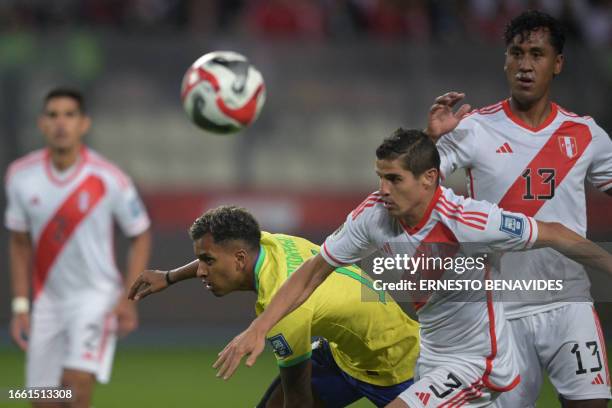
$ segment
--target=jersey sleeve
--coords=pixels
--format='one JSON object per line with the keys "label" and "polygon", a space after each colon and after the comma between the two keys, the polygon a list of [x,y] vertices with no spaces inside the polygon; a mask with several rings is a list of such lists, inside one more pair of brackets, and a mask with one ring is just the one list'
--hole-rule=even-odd
{"label": "jersey sleeve", "polygon": [[371,195],[347,216],[346,220],[332,235],[328,236],[321,248],[321,255],[331,266],[340,267],[355,263],[366,257],[377,249],[371,237],[369,228],[376,227],[376,211],[374,207],[376,204],[380,204],[379,198],[374,194]]}
{"label": "jersey sleeve", "polygon": [[594,157],[587,174],[587,180],[601,191],[609,190],[612,186],[612,141],[610,137],[603,129],[598,126],[596,126],[593,139]]}
{"label": "jersey sleeve", "polygon": [[447,177],[458,169],[471,167],[473,159],[475,142],[475,128],[476,124],[473,120],[463,119],[454,130],[442,136],[438,141],[436,145],[440,155],[440,171],[443,178]]}
{"label": "jersey sleeve", "polygon": [[6,228],[13,231],[26,232],[29,230],[29,222],[25,207],[21,200],[18,192],[17,185],[14,178],[7,177],[5,183],[5,188],[7,200],[7,206],[5,210],[4,220]]}
{"label": "jersey sleeve", "polygon": [[280,321],[268,332],[267,339],[273,350],[277,360],[278,365],[282,367],[289,367],[297,364],[311,357],[312,348],[311,343],[311,329],[313,312],[307,307],[301,306],[288,315]]}
{"label": "jersey sleeve", "polygon": [[469,199],[463,202],[461,213],[453,213],[453,218],[446,221],[460,243],[473,250],[468,252],[517,251],[531,248],[537,239],[538,234],[537,223],[533,218],[520,213],[506,211],[491,203]]}
{"label": "jersey sleeve", "polygon": [[121,229],[126,236],[131,237],[136,236],[147,230],[150,225],[150,221],[144,205],[141,200],[133,183],[129,179],[128,184],[118,190],[113,209],[113,213]]}

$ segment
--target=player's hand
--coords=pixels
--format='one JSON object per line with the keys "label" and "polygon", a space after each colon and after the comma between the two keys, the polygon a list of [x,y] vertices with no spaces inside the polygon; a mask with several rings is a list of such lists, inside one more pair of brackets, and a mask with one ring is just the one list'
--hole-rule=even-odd
{"label": "player's hand", "polygon": [[434,142],[443,135],[451,131],[458,125],[460,121],[470,110],[471,106],[467,104],[463,104],[455,113],[453,110],[454,106],[465,97],[465,93],[453,92],[449,92],[436,98],[430,109],[428,116],[428,123],[425,131]]}
{"label": "player's hand", "polygon": [[254,365],[258,356],[262,353],[265,343],[265,333],[262,333],[257,329],[255,324],[251,324],[249,328],[236,337],[219,353],[218,358],[212,367],[217,369],[217,377],[221,377],[225,380],[229,379],[235,371],[245,355],[249,356],[246,361],[246,365],[250,367]]}
{"label": "player's hand", "polygon": [[117,332],[120,337],[123,337],[135,330],[138,326],[138,315],[136,305],[132,302],[127,299],[122,298],[118,304],[115,309],[115,315],[116,313],[118,323]]}
{"label": "player's hand", "polygon": [[128,295],[128,299],[133,300],[139,300],[149,295],[160,291],[168,287],[168,283],[165,274],[168,272],[155,270],[146,270],[142,272],[131,286]]}
{"label": "player's hand", "polygon": [[28,346],[28,339],[30,332],[30,318],[28,313],[18,313],[13,315],[10,324],[10,330],[12,338],[19,347],[24,351],[26,351]]}

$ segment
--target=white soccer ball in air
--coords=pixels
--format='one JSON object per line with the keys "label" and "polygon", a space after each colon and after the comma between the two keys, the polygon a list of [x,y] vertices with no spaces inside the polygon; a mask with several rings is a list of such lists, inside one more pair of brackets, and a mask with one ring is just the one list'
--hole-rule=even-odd
{"label": "white soccer ball in air", "polygon": [[206,131],[222,134],[234,133],[240,131],[254,122],[258,116],[265,102],[265,87],[262,75],[243,55],[230,51],[215,51],[206,54],[197,59],[189,68],[183,78],[181,89],[181,97],[184,109],[194,124]]}

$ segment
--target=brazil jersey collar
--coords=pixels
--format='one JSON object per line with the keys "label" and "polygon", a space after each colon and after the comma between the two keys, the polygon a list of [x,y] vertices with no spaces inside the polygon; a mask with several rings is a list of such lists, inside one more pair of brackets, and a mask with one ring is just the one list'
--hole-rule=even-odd
{"label": "brazil jersey collar", "polygon": [[257,294],[259,290],[259,278],[260,272],[266,256],[266,252],[263,246],[260,243],[260,247],[257,259],[254,270],[254,281],[256,292]]}

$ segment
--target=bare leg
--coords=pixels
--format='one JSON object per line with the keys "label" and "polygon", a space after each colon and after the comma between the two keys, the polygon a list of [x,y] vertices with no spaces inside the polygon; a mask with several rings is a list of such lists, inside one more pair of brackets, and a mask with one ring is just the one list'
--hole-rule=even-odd
{"label": "bare leg", "polygon": [[608,404],[608,400],[602,399],[578,400],[567,400],[560,398],[563,408],[606,408]]}
{"label": "bare leg", "polygon": [[91,402],[95,381],[95,377],[92,373],[71,369],[64,369],[62,377],[62,388],[71,389],[73,394],[73,400],[65,404],[64,407],[69,408],[89,408]]}

